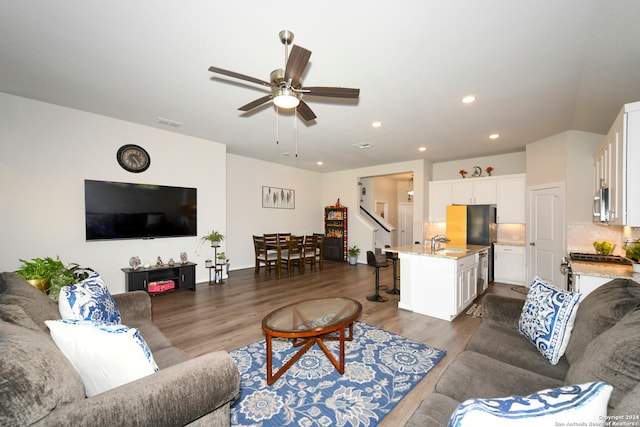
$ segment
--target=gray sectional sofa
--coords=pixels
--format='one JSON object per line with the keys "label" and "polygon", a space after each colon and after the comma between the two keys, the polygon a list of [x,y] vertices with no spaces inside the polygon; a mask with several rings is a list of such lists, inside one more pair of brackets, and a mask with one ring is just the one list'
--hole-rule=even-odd
{"label": "gray sectional sofa", "polygon": [[518,333],[518,322],[525,299],[488,294],[483,299],[483,317],[481,325],[473,335],[462,353],[454,359],[439,379],[432,394],[425,398],[406,426],[446,426],[452,414],[460,403],[470,398],[494,398],[518,395],[525,396],[544,389],[596,381],[603,381],[613,386],[608,411],[610,416],[631,417],[632,425],[640,425],[640,421],[632,418],[640,415],[640,312],[640,284],[628,279],[615,279],[592,292],[579,305],[573,330],[565,354],[556,365],[551,365],[526,338]]}
{"label": "gray sectional sofa", "polygon": [[183,425],[230,426],[230,402],[239,394],[239,373],[232,358],[225,351],[215,352],[191,359],[181,350],[173,346],[151,320],[151,302],[148,294],[142,291],[113,295],[122,317],[122,324],[137,328],[149,347],[160,370],[153,374],[89,398],[85,397],[84,386],[79,376],[51,338],[44,320],[60,319],[58,305],[14,273],[0,273],[0,426],[40,425],[45,426],[179,426]]}

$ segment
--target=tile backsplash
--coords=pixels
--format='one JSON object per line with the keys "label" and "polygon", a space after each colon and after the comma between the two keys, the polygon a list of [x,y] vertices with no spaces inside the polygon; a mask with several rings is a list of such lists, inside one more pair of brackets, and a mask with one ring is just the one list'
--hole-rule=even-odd
{"label": "tile backsplash", "polygon": [[567,252],[579,252],[596,253],[592,242],[599,241],[609,241],[616,246],[613,254],[625,256],[624,243],[627,238],[638,239],[640,236],[640,227],[604,226],[594,224],[569,224],[567,227],[567,234],[566,238],[567,244]]}

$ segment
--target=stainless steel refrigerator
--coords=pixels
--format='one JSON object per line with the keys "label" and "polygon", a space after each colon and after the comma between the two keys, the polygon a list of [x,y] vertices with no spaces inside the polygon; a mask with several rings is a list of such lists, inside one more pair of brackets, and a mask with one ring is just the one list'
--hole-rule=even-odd
{"label": "stainless steel refrigerator", "polygon": [[467,244],[489,246],[488,263],[488,272],[487,283],[494,282],[494,246],[497,236],[496,213],[496,205],[467,205]]}

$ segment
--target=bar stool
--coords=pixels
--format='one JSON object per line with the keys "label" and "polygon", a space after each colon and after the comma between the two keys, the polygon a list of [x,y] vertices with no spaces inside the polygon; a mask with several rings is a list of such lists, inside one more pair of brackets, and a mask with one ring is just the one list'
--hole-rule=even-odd
{"label": "bar stool", "polygon": [[381,267],[389,267],[388,261],[381,263],[376,257],[373,251],[367,251],[367,264],[370,266],[375,267],[375,294],[366,297],[368,300],[376,302],[386,302],[388,299],[384,297],[379,294],[379,271]]}
{"label": "bar stool", "polygon": [[[399,278],[397,271],[397,263],[399,259],[397,252],[385,252],[387,260],[392,260],[393,272],[393,288],[385,291],[386,293],[395,295],[399,295],[400,291],[397,286],[397,282]],[[385,245],[385,248],[389,248],[391,245]]]}

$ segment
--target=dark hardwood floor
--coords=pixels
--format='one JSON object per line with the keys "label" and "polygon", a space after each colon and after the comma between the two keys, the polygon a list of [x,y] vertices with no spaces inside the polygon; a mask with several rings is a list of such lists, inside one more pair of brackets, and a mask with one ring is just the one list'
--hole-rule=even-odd
{"label": "dark hardwood floor", "polygon": [[[462,314],[451,322],[445,321],[398,309],[399,296],[380,292],[389,299],[383,303],[367,301],[366,296],[374,293],[374,269],[364,264],[350,266],[346,263],[325,261],[323,270],[307,271],[303,274],[295,272],[289,278],[284,271],[282,279],[277,279],[274,271],[268,276],[262,267],[258,276],[254,275],[254,268],[232,271],[223,285],[197,284],[197,291],[177,291],[151,297],[154,323],[165,333],[172,343],[186,352],[192,358],[211,351],[222,350],[230,351],[264,338],[261,328],[261,322],[264,316],[274,309],[300,300],[330,296],[348,297],[359,301],[363,307],[361,321],[446,351],[447,355],[441,361],[396,407],[379,425],[383,427],[404,425],[424,397],[431,392],[440,375],[453,358],[462,351],[467,340],[480,323],[480,319]],[[392,288],[392,268],[381,268],[380,286]],[[509,285],[491,284],[487,292],[514,293]]]}

